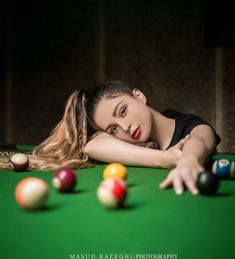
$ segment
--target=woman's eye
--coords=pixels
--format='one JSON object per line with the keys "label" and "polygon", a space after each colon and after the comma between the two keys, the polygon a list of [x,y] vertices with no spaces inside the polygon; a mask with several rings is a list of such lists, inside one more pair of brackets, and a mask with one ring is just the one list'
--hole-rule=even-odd
{"label": "woman's eye", "polygon": [[118,127],[116,126],[112,126],[110,130],[110,134],[115,135],[117,133]]}
{"label": "woman's eye", "polygon": [[125,106],[121,109],[120,113],[121,117],[124,117],[126,113],[127,109],[127,107]]}

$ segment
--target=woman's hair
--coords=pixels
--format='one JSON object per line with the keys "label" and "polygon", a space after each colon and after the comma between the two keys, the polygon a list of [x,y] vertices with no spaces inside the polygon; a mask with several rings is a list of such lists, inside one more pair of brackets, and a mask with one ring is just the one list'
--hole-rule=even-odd
{"label": "woman's hair", "polygon": [[[58,124],[51,133],[48,138],[34,149],[32,155],[29,155],[31,169],[55,169],[61,167],[79,168],[84,167],[88,167],[92,165],[89,161],[89,157],[85,152],[85,146],[91,136],[101,129],[98,129],[94,122],[94,113],[99,102],[104,98],[114,98],[122,94],[133,95],[132,91],[128,85],[121,81],[110,81],[108,82],[102,83],[95,88],[90,92],[83,90],[78,90],[71,94],[66,104],[62,120]],[[0,163],[0,168],[8,168],[7,159],[3,159]],[[153,147],[151,144],[147,143],[143,146]]]}
{"label": "woman's hair", "polygon": [[103,98],[107,98],[110,99],[115,98],[123,94],[130,95],[128,96],[133,96],[132,90],[130,88],[127,84],[121,81],[109,81],[100,84],[90,92],[86,92],[87,100],[87,114],[88,122],[92,125],[90,125],[92,129],[97,130],[99,130],[95,124],[94,123],[94,114],[97,106]]}

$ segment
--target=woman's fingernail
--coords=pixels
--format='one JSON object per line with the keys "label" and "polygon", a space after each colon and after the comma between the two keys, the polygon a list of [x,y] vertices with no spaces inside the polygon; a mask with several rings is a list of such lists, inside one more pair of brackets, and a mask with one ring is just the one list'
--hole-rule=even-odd
{"label": "woman's fingernail", "polygon": [[176,193],[177,195],[181,195],[183,192],[183,190],[179,188],[180,189],[176,189]]}
{"label": "woman's fingernail", "polygon": [[196,195],[200,192],[196,189],[194,189],[193,192],[194,195]]}

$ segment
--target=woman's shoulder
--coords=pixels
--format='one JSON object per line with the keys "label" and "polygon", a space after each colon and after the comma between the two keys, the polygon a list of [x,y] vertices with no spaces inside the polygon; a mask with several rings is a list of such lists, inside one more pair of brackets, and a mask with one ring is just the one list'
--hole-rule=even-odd
{"label": "woman's shoulder", "polygon": [[207,125],[211,127],[215,135],[217,144],[219,144],[221,140],[219,135],[216,132],[212,125],[205,120],[199,116],[194,114],[188,113],[182,113],[177,111],[173,109],[168,109],[161,113],[163,114],[163,115],[169,118],[175,119],[175,129],[172,140],[170,146],[176,144],[181,139],[187,135],[190,134],[191,130],[197,126],[202,125]]}

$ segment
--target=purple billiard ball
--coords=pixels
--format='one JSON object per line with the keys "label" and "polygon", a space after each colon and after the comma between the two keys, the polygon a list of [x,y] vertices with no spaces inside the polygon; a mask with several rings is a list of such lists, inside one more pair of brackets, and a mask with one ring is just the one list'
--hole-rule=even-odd
{"label": "purple billiard ball", "polygon": [[77,183],[77,179],[76,175],[73,170],[72,170],[68,168],[59,168],[55,173],[52,180],[52,184],[54,187],[55,188],[61,192],[72,192],[74,189]]}
{"label": "purple billiard ball", "polygon": [[14,171],[23,171],[27,170],[29,165],[29,161],[28,156],[22,153],[16,153],[14,154],[10,157],[9,162],[10,165]]}

